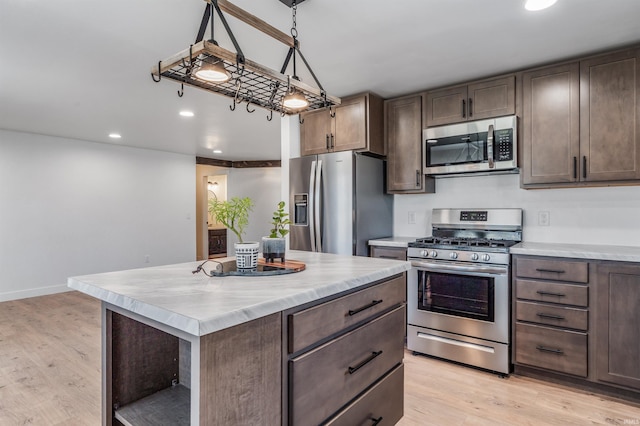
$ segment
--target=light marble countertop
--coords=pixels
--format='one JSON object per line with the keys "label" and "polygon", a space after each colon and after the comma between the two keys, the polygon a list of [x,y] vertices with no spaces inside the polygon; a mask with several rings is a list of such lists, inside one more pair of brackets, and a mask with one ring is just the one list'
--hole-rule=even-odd
{"label": "light marble countertop", "polygon": [[558,257],[616,261],[635,262],[640,262],[640,247],[634,246],[601,245],[593,244],[573,244],[551,243],[523,242],[510,247],[510,253],[515,254]]}
{"label": "light marble countertop", "polygon": [[396,236],[392,237],[382,238],[377,239],[373,239],[368,241],[368,245],[371,246],[388,247],[392,247],[407,248],[407,243],[416,241],[416,237],[409,237]]}
{"label": "light marble countertop", "polygon": [[[261,277],[249,276],[209,277],[202,273],[192,274],[194,270],[202,261],[74,277],[68,278],[68,286],[103,301],[183,331],[196,336],[204,335],[361,286],[409,270],[411,263],[396,260],[295,251],[287,251],[287,258],[306,263],[306,270],[294,274]],[[203,268],[208,272],[216,267],[215,263],[209,261]]]}

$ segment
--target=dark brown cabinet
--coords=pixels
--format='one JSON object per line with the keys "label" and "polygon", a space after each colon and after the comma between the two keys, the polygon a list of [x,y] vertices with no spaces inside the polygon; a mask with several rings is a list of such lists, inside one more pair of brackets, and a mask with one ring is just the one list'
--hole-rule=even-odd
{"label": "dark brown cabinet", "polygon": [[426,177],[422,170],[422,132],[423,128],[422,117],[422,95],[414,95],[385,101],[384,105],[385,141],[387,148],[387,193],[435,193],[435,182],[433,178]]}
{"label": "dark brown cabinet", "polygon": [[382,258],[400,260],[407,260],[407,248],[401,247],[372,246],[370,248],[370,257]]}
{"label": "dark brown cabinet", "polygon": [[300,138],[301,156],[331,152],[352,150],[371,152],[380,155],[384,155],[382,99],[373,93],[366,93],[341,99],[342,103],[330,111],[326,109],[317,110],[301,114]]}
{"label": "dark brown cabinet", "polygon": [[511,75],[504,77],[481,81],[466,85],[462,85],[427,91],[425,99],[425,120],[426,127],[435,126],[471,120],[475,120],[515,114],[515,76]]}
{"label": "dark brown cabinet", "polygon": [[227,250],[227,229],[208,229],[209,256],[224,255],[226,256]]}
{"label": "dark brown cabinet", "polygon": [[600,183],[632,181],[640,178],[640,49],[630,49],[625,51],[595,57],[576,62],[523,72],[523,113],[522,126],[523,146],[522,187],[584,186]]}
{"label": "dark brown cabinet", "polygon": [[597,292],[596,323],[597,340],[596,345],[596,375],[598,381],[619,385],[640,391],[640,264],[635,264],[619,262],[605,262],[597,266]]}
{"label": "dark brown cabinet", "polygon": [[514,363],[586,378],[588,374],[588,365],[589,263],[581,260],[569,260],[541,257],[515,256],[514,261],[515,326],[514,339]]}

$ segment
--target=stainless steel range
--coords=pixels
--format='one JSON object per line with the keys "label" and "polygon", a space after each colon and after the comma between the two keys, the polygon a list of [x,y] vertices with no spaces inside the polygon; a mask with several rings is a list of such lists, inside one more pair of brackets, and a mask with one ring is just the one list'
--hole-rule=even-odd
{"label": "stainless steel range", "polygon": [[522,209],[432,209],[432,236],[408,244],[408,259],[413,265],[408,277],[408,307],[407,348],[413,351],[439,357],[505,374],[510,373],[510,260],[509,247],[522,240]]}

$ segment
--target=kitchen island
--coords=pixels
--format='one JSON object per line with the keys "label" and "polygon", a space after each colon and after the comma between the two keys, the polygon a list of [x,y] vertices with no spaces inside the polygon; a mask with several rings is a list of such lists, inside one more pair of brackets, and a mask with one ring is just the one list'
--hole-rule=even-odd
{"label": "kitchen island", "polygon": [[[102,300],[103,424],[202,424],[245,424],[292,425],[317,424],[327,421],[334,425],[350,423],[377,410],[382,410],[386,419],[402,417],[402,366],[406,292],[404,272],[410,268],[409,262],[294,251],[289,251],[286,257],[306,263],[306,270],[292,274],[260,277],[248,276],[209,277],[201,273],[192,273],[201,262],[195,262],[69,278],[68,286]],[[216,268],[215,261],[203,265],[206,272]],[[401,397],[389,399],[389,391]]]}

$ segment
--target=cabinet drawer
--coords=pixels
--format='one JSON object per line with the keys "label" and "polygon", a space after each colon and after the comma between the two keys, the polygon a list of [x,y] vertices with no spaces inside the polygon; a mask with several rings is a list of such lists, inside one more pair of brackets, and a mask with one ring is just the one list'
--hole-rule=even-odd
{"label": "cabinet drawer", "polygon": [[289,396],[290,422],[296,426],[317,425],[354,398],[395,366],[401,363],[403,356],[405,321],[405,307],[402,306],[344,335],[289,361]]}
{"label": "cabinet drawer", "polygon": [[588,287],[584,285],[567,284],[555,282],[536,281],[516,279],[516,298],[523,299],[578,306],[584,307],[588,307]]}
{"label": "cabinet drawer", "polygon": [[399,260],[406,260],[407,249],[401,248],[393,248],[387,247],[371,246],[371,257],[392,259]]}
{"label": "cabinet drawer", "polygon": [[394,425],[402,418],[403,414],[404,366],[405,365],[401,364],[370,389],[350,404],[334,418],[325,424],[328,426],[370,426],[379,419],[378,426]]}
{"label": "cabinet drawer", "polygon": [[558,306],[522,301],[516,301],[516,316],[518,321],[525,321],[585,331],[588,331],[588,310],[562,306]]}
{"label": "cabinet drawer", "polygon": [[583,377],[587,377],[587,335],[583,333],[553,329],[539,326],[516,323],[516,362]]}
{"label": "cabinet drawer", "polygon": [[296,352],[361,321],[371,317],[387,309],[406,302],[406,280],[404,274],[398,277],[374,286],[308,309],[289,315],[288,319],[289,325],[288,347],[290,353]]}
{"label": "cabinet drawer", "polygon": [[517,277],[544,279],[582,283],[588,283],[588,262],[580,261],[549,259],[528,258],[516,257],[515,262]]}

